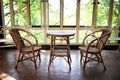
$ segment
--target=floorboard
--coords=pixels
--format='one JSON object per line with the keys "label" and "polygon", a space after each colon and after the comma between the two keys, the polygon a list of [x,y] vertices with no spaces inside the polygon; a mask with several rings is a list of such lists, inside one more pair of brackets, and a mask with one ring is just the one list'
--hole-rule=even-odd
{"label": "floorboard", "polygon": [[69,71],[69,67],[65,60],[62,58],[56,58],[52,64],[51,63],[50,70],[48,70],[48,66],[49,58],[50,51],[48,50],[42,50],[41,53],[41,62],[37,61],[37,65],[38,69],[36,70],[35,71],[34,64],[30,61],[28,60],[23,62],[19,64],[18,69],[15,69],[14,67],[17,59],[18,53],[16,49],[0,49],[0,80],[120,80],[120,53],[119,51],[109,50],[103,50],[102,53],[103,58],[105,65],[108,68],[106,69],[108,70],[104,71],[102,64],[97,64],[92,62],[88,63],[85,71],[83,71],[82,66],[82,64],[80,64],[80,55],[79,50],[72,50],[70,51],[72,59],[71,70],[72,71]]}

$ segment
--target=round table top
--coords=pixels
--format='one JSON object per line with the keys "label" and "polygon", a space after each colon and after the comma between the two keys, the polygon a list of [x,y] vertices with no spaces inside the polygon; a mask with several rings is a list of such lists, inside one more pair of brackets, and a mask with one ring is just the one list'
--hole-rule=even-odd
{"label": "round table top", "polygon": [[47,33],[47,36],[52,36],[61,37],[70,36],[74,36],[75,34],[75,32],[70,30],[50,30],[52,31],[47,31],[46,35]]}

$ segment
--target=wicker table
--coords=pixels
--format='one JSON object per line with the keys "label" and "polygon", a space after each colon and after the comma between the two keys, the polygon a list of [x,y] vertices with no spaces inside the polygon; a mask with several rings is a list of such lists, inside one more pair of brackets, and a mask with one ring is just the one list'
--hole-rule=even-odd
{"label": "wicker table", "polygon": [[[49,69],[51,64],[56,57],[63,57],[67,62],[69,66],[70,71],[71,69],[71,62],[70,49],[70,37],[75,35],[75,32],[67,30],[55,30],[51,31],[47,31],[46,35],[47,33],[47,36],[49,36],[51,40],[50,51],[50,58],[48,66],[48,70]],[[62,46],[64,45],[56,45],[56,40],[62,40],[66,41],[66,45]],[[66,49],[66,52],[65,53],[55,52],[56,48],[57,50],[60,49],[64,49],[62,48]]]}

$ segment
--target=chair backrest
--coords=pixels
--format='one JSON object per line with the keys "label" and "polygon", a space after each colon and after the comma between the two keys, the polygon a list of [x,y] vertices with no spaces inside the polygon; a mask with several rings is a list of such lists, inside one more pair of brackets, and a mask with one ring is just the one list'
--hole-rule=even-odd
{"label": "chair backrest", "polygon": [[21,51],[23,47],[25,47],[24,41],[23,40],[20,34],[20,31],[25,31],[23,29],[17,28],[11,28],[9,31],[10,34],[18,50]]}
{"label": "chair backrest", "polygon": [[101,29],[100,31],[102,32],[100,38],[99,36],[98,41],[96,47],[100,50],[102,50],[103,49],[105,45],[108,40],[109,36],[110,38],[111,32],[109,29]]}

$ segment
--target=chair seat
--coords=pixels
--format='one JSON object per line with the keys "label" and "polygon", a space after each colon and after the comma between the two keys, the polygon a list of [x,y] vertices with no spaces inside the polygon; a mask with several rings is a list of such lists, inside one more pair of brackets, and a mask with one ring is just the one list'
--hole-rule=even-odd
{"label": "chair seat", "polygon": [[[22,48],[22,52],[24,53],[28,53],[32,52],[32,48],[29,46]],[[33,46],[34,50],[34,52],[40,50],[41,48],[41,46]]]}
{"label": "chair seat", "polygon": [[[100,52],[100,50],[98,48],[94,47],[89,47],[88,53],[90,53],[95,54]],[[86,46],[82,46],[78,48],[80,49],[80,50],[84,52],[86,52],[88,47]]]}

